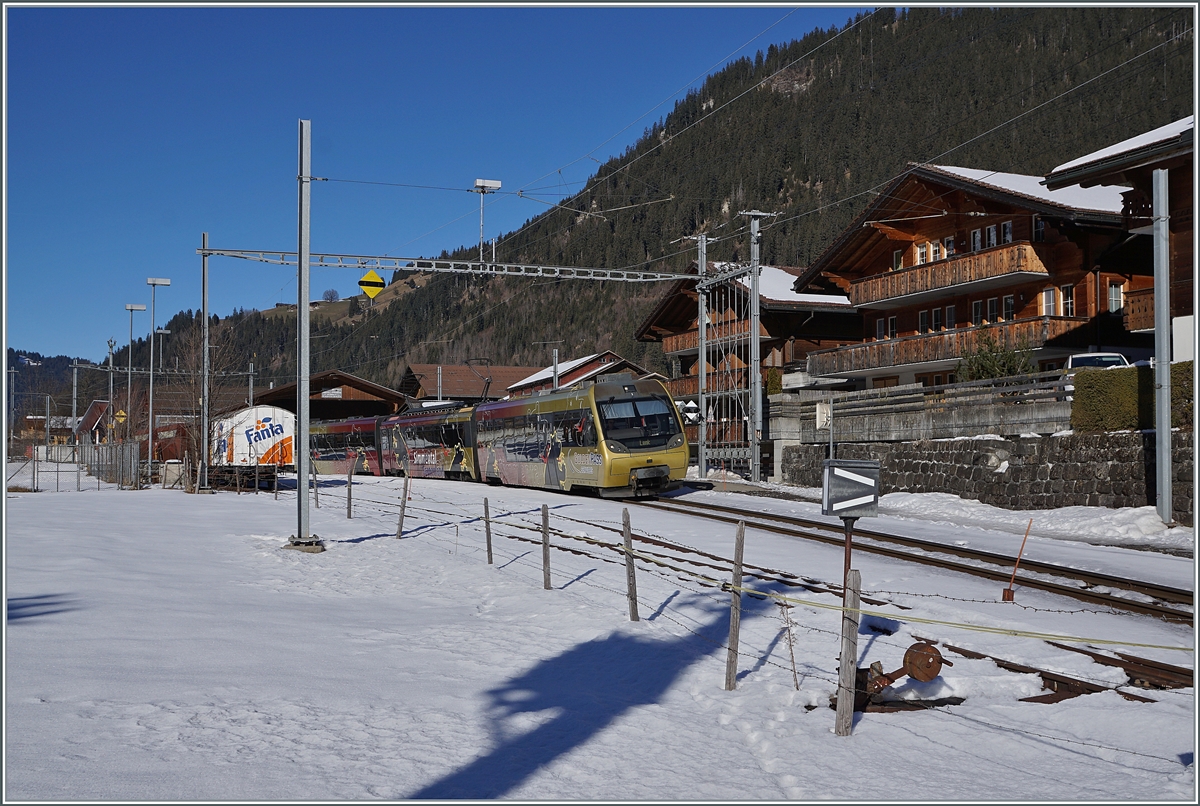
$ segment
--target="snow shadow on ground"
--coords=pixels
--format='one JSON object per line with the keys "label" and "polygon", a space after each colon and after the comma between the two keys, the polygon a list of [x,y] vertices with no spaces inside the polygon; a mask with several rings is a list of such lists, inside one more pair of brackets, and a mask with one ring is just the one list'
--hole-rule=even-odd
{"label": "snow shadow on ground", "polygon": [[47,616],[79,609],[78,600],[66,594],[47,594],[38,596],[20,597],[11,597],[6,599],[6,619],[7,623],[19,622],[27,619]]}
{"label": "snow shadow on ground", "polygon": [[[666,640],[620,633],[579,644],[554,658],[544,660],[525,673],[488,692],[494,748],[457,771],[409,795],[407,799],[490,799],[504,797],[536,772],[590,740],[628,710],[656,703],[692,663],[711,654],[724,653],[729,631],[729,608],[713,605],[714,619],[686,635]],[[773,600],[745,595],[742,599],[742,620],[774,610]],[[511,723],[528,724],[533,714],[551,715],[545,722],[526,732],[510,727]]]}

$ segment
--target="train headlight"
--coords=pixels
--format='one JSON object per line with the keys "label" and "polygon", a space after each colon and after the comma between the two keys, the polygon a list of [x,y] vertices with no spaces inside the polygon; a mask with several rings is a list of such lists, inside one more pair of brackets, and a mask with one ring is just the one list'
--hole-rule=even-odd
{"label": "train headlight", "polygon": [[673,449],[682,446],[685,442],[685,434],[679,433],[671,438],[667,445],[667,449]]}
{"label": "train headlight", "polygon": [[613,453],[629,453],[629,449],[620,442],[613,440],[606,440],[605,443],[606,447]]}

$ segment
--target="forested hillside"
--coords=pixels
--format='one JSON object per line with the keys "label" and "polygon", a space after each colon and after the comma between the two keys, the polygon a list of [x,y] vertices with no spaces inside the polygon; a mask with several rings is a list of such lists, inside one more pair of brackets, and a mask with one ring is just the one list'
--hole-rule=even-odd
{"label": "forested hillside", "polygon": [[[862,209],[874,191],[914,161],[1041,175],[1060,163],[1193,113],[1192,8],[1091,8],[996,8],[880,10],[834,30],[821,30],[730,64],[682,100],[631,147],[602,165],[580,193],[498,241],[497,260],[591,267],[684,270],[694,258],[693,242],[681,239],[704,232],[720,239],[709,248],[710,260],[748,260],[747,221],[739,212],[754,209],[778,214],[763,223],[762,260],[803,267]],[[383,308],[313,327],[312,371],[336,367],[392,386],[408,362],[458,362],[481,356],[506,365],[545,365],[554,346],[564,359],[608,348],[654,368],[665,369],[661,351],[633,342],[633,332],[660,295],[663,286],[589,281],[543,281],[439,275]],[[263,371],[258,384],[294,380],[295,315],[241,311],[218,322],[212,332],[227,368],[243,370],[251,360]],[[189,311],[166,325],[181,336],[199,320]],[[167,348],[168,365],[180,349],[194,349],[195,338],[172,338]],[[442,254],[470,259],[476,246],[466,245]],[[145,342],[135,345],[134,365],[147,361]]]}

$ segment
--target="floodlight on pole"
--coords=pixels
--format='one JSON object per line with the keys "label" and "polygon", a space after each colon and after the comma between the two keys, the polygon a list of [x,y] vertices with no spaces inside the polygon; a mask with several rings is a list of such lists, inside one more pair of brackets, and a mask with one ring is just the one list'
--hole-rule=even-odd
{"label": "floodlight on pole", "polygon": [[154,341],[153,336],[155,332],[155,293],[158,286],[170,286],[171,282],[169,278],[147,278],[147,284],[151,286],[152,291],[149,380],[148,413],[148,446],[149,478],[151,484],[153,480],[154,448],[154,417],[153,412],[154,390],[153,367]]}
{"label": "floodlight on pole", "polygon": [[160,328],[155,331],[160,337],[159,342],[160,366],[160,374],[163,369],[163,356],[164,350],[162,337],[172,333],[169,329]]}
{"label": "floodlight on pole", "polygon": [[496,192],[501,188],[502,184],[500,180],[476,179],[472,191],[480,194],[480,228],[479,259],[481,264],[484,259],[483,249],[484,245],[484,195],[491,192]]}

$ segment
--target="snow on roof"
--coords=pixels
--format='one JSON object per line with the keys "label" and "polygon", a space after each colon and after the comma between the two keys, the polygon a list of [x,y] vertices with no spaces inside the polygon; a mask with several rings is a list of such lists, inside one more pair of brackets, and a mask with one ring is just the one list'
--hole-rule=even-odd
{"label": "snow on roof", "polygon": [[[531,384],[553,379],[554,371],[553,365],[533,374],[507,387],[510,390]],[[560,376],[596,358],[602,354],[592,354],[581,358],[558,363],[558,372]]]}
{"label": "snow on roof", "polygon": [[1116,213],[1121,213],[1123,208],[1122,194],[1126,188],[1107,186],[1084,188],[1076,185],[1052,191],[1041,184],[1044,177],[1024,175],[950,166],[930,165],[929,168],[1012,193],[1070,208]]}
{"label": "snow on roof", "polygon": [[[847,296],[822,294],[801,294],[793,291],[793,284],[800,275],[775,266],[763,265],[760,267],[759,288],[760,298],[778,302],[803,303],[814,303],[850,306],[850,300]],[[737,279],[738,283],[749,289],[749,277],[747,275]],[[731,264],[725,263],[715,263],[719,272],[729,268]]]}
{"label": "snow on roof", "polygon": [[1051,174],[1088,164],[1146,147],[1164,141],[1173,139],[1194,126],[1194,115],[1193,115],[1133,137],[1058,166],[1052,170]]}

